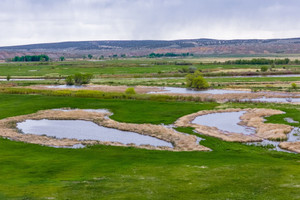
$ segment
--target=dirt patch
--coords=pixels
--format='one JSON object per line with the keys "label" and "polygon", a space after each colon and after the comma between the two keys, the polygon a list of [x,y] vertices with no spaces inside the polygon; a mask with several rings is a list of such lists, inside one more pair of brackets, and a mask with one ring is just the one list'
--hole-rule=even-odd
{"label": "dirt patch", "polygon": [[298,153],[300,153],[300,142],[281,142],[279,145],[280,148],[284,149]]}
{"label": "dirt patch", "polygon": [[[196,131],[205,135],[216,137],[226,141],[237,142],[259,142],[265,139],[286,139],[286,134],[292,130],[292,127],[287,125],[279,124],[264,123],[263,117],[278,114],[282,114],[283,112],[278,110],[266,109],[226,109],[222,110],[218,110],[200,111],[199,112],[184,116],[178,119],[175,123],[176,126],[189,127],[193,127]],[[243,125],[256,128],[256,134],[248,135],[236,133],[230,133],[222,131],[215,127],[206,126],[193,123],[190,123],[198,116],[214,113],[233,112],[237,112],[240,111],[246,111],[246,113],[240,117],[241,120],[240,125]]]}
{"label": "dirt patch", "polygon": [[[210,149],[201,145],[197,144],[197,140],[196,136],[182,134],[174,130],[160,125],[144,124],[120,123],[109,118],[110,113],[104,113],[88,112],[81,110],[77,110],[65,112],[58,110],[45,110],[32,114],[13,117],[0,120],[0,136],[12,139],[13,140],[50,146],[72,146],[78,144],[90,145],[95,144],[100,144],[116,146],[133,146],[139,148],[163,150],[176,151],[209,151]],[[16,123],[27,120],[28,119],[37,120],[41,119],[72,120],[84,120],[91,121],[101,126],[104,126],[110,128],[115,128],[121,130],[135,132],[144,135],[150,136],[172,143],[174,147],[173,148],[167,147],[158,147],[147,145],[143,145],[137,146],[133,144],[128,145],[116,142],[104,142],[92,140],[61,139],[51,137],[19,133],[16,127]]]}

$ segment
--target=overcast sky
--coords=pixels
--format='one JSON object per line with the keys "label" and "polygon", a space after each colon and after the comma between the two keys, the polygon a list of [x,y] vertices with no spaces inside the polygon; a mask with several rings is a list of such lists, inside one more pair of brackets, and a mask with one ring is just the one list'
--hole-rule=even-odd
{"label": "overcast sky", "polygon": [[50,42],[98,40],[124,40],[161,39],[165,40],[197,38],[230,39],[277,38],[300,37],[300,0],[0,0],[0,46]]}

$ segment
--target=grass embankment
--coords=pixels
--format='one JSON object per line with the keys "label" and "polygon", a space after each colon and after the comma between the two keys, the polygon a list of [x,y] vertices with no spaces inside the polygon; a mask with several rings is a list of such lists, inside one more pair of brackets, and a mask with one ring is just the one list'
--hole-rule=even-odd
{"label": "grass embankment", "polygon": [[93,90],[52,90],[35,89],[25,88],[11,88],[4,87],[0,88],[0,93],[9,94],[37,94],[49,96],[62,96],[79,97],[105,99],[127,99],[144,100],[167,101],[190,101],[203,102],[201,101],[210,102],[215,102],[215,100],[211,98],[202,97],[184,96],[173,96],[163,95],[155,94],[157,95],[149,94],[128,94],[120,92],[105,92]]}
{"label": "grass embankment", "polygon": [[[279,152],[271,152],[262,148],[221,141],[215,138],[201,136],[206,139],[200,143],[211,148],[213,152],[178,152],[152,151],[139,149],[102,146],[95,146],[83,149],[60,149],[0,139],[0,199],[44,199],[54,197],[58,199],[192,199],[300,199],[299,187],[300,181],[299,155]],[[109,100],[86,98],[60,97],[33,95],[16,95],[0,94],[0,118],[36,112],[38,110],[63,107],[84,108],[106,108],[114,112],[113,119],[120,121],[138,123],[170,124],[175,121],[178,117],[204,109],[212,109],[218,104],[212,103],[141,101],[133,100]],[[180,128],[179,131],[195,134],[188,128]],[[227,106],[245,106],[247,104],[228,104]],[[289,106],[291,110],[297,110],[296,106]]]}

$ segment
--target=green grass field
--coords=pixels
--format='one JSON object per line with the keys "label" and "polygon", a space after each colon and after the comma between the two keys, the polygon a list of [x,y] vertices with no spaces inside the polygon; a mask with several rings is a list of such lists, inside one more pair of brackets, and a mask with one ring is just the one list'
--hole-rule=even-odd
{"label": "green grass field", "polygon": [[[0,199],[264,199],[300,199],[299,187],[300,183],[300,154],[295,154],[271,151],[261,147],[247,146],[243,144],[226,142],[206,136],[202,136],[205,140],[200,143],[211,148],[212,152],[178,152],[156,151],[121,147],[97,146],[81,149],[67,149],[55,148],[0,139]],[[39,110],[64,107],[79,108],[108,108],[115,114],[111,117],[117,121],[137,123],[169,124],[174,122],[178,117],[201,110],[215,108],[220,104],[212,103],[141,101],[135,100],[107,100],[88,98],[60,97],[33,95],[18,95],[0,94],[0,118],[32,113]],[[286,114],[268,118],[269,122],[286,123],[283,119],[286,115],[300,121],[299,106],[291,105],[231,103],[222,105],[222,107],[268,107],[286,110]],[[177,128],[178,131],[194,134],[190,128]]]}
{"label": "green grass field", "polygon": [[[32,63],[4,63],[0,64],[0,76],[8,76],[6,75],[15,76],[41,76],[56,77],[69,75],[80,72],[81,73],[91,73],[96,76],[103,75],[137,75],[154,74],[157,76],[163,75],[165,73],[171,73],[181,75],[178,70],[192,66],[203,71],[204,72],[221,71],[225,69],[251,69],[260,70],[261,65],[237,65],[215,64],[211,63],[201,64],[199,62],[174,59],[125,59],[121,60],[88,61],[75,61],[39,63],[30,62]],[[294,65],[280,65],[275,68],[286,67],[286,70],[299,70],[300,66]],[[185,63],[188,65],[181,65],[181,63]]]}

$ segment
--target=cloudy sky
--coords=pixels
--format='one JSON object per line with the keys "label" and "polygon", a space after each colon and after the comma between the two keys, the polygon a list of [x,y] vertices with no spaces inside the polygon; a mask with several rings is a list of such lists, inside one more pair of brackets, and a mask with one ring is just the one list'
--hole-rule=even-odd
{"label": "cloudy sky", "polygon": [[203,38],[224,39],[277,38],[300,37],[300,0],[294,0],[0,0],[0,46],[50,42],[97,40],[128,40],[157,39],[169,40],[174,39]]}

